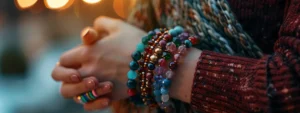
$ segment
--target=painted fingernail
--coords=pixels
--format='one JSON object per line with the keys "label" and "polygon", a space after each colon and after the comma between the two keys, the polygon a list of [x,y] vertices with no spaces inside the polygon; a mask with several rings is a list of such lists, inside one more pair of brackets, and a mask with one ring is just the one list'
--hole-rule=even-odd
{"label": "painted fingernail", "polygon": [[87,87],[90,89],[94,89],[95,87],[96,86],[94,81],[92,80],[88,80],[87,83]]}
{"label": "painted fingernail", "polygon": [[71,81],[75,82],[79,82],[80,81],[78,76],[76,75],[71,75]]}
{"label": "painted fingernail", "polygon": [[110,90],[111,87],[110,84],[106,84],[106,86],[105,84],[103,90]]}

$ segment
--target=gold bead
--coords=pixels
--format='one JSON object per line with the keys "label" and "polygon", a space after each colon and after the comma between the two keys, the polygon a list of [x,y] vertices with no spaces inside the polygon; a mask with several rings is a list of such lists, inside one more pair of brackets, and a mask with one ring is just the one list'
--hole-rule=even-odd
{"label": "gold bead", "polygon": [[160,54],[162,53],[162,49],[160,48],[156,48],[155,51],[155,53]]}
{"label": "gold bead", "polygon": [[152,62],[156,62],[158,58],[157,57],[156,55],[152,55],[150,58],[150,59]]}

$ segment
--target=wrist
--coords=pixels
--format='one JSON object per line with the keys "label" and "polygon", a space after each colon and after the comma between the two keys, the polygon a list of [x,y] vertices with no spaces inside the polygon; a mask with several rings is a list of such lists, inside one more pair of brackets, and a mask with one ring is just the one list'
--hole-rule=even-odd
{"label": "wrist", "polygon": [[193,83],[195,68],[197,64],[197,61],[202,51],[195,48],[191,48],[184,57],[183,55],[181,59],[179,62],[179,66],[176,72],[175,71],[176,75],[173,77],[172,82],[173,80],[170,90],[170,96],[173,98],[180,100],[184,102],[190,103],[191,92]]}

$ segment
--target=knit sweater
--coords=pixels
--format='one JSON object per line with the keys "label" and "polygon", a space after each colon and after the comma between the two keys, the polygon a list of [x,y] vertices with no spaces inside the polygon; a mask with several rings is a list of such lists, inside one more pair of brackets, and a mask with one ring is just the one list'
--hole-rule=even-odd
{"label": "knit sweater", "polygon": [[270,48],[274,48],[274,52],[259,59],[252,59],[225,55],[208,51],[203,51],[198,61],[194,77],[194,82],[192,90],[191,103],[192,107],[198,111],[212,113],[218,113],[222,112],[231,113],[246,112],[244,113],[255,112],[290,113],[300,113],[300,63],[299,58],[300,48],[299,43],[300,45],[300,0],[295,0],[228,0],[237,17],[242,24],[244,28],[264,51],[270,53]]}

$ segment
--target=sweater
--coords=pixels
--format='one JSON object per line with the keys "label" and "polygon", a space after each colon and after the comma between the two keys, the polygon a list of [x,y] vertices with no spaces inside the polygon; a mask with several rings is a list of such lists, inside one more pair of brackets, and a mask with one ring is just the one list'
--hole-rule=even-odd
{"label": "sweater", "polygon": [[224,112],[229,113],[269,112],[276,113],[300,113],[300,61],[299,63],[300,43],[300,1],[298,0],[229,0],[230,5],[247,33],[249,33],[254,40],[262,49],[266,54],[260,59],[255,59],[232,56],[222,54],[209,51],[203,51],[199,58],[195,72],[191,98],[191,104],[193,109],[203,112],[214,113]]}

